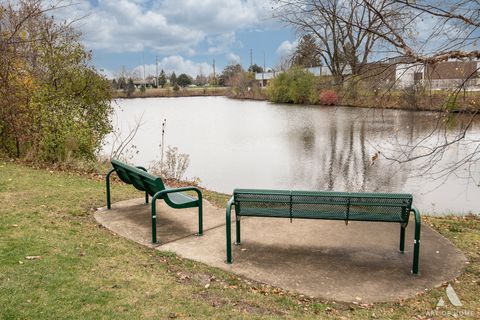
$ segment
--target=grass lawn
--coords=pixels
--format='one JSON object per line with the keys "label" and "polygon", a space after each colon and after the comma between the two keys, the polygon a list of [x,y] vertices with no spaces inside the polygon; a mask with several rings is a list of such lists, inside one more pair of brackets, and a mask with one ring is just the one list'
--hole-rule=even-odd
{"label": "grass lawn", "polygon": [[[111,318],[117,319],[228,318],[295,318],[422,319],[432,318],[427,313],[434,309],[440,297],[446,298],[444,288],[434,289],[415,298],[394,303],[366,305],[325,302],[253,282],[205,265],[143,247],[113,234],[96,223],[91,215],[95,207],[105,206],[103,178],[32,168],[0,160],[0,319],[88,319]],[[423,222],[431,225],[457,245],[466,255],[470,261],[464,273],[452,284],[464,307],[445,306],[435,318],[442,318],[442,310],[450,312],[470,311],[470,316],[461,318],[480,318],[480,220],[472,218],[427,218]],[[113,189],[114,201],[143,196],[131,187],[119,183]],[[206,191],[205,198],[220,206],[225,204],[227,196]]]}

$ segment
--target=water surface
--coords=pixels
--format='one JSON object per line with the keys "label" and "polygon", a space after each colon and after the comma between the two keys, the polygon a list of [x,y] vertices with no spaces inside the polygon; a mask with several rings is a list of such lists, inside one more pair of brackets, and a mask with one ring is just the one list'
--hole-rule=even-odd
{"label": "water surface", "polygon": [[[405,192],[414,194],[414,205],[431,214],[462,213],[480,213],[480,189],[474,179],[478,182],[480,166],[465,167],[441,178],[431,176],[417,170],[422,165],[431,165],[434,173],[454,162],[459,161],[479,147],[480,127],[479,121],[473,124],[467,139],[476,139],[477,143],[465,143],[453,146],[439,158],[430,163],[422,160],[400,164],[381,158],[374,160],[378,148],[387,154],[399,144],[414,143],[427,136],[426,142],[437,138],[430,134],[438,122],[438,114],[433,113],[392,110],[376,110],[359,108],[279,105],[261,101],[245,101],[233,100],[222,97],[187,97],[183,98],[155,98],[118,100],[114,103],[115,113],[114,120],[125,134],[133,127],[136,119],[142,119],[142,125],[133,142],[138,152],[132,155],[131,163],[148,167],[152,161],[160,159],[161,123],[166,118],[165,145],[177,146],[180,152],[189,154],[191,163],[186,173],[187,178],[200,177],[202,186],[220,192],[231,193],[234,188],[254,188],[384,192]],[[108,137],[105,148],[106,153],[110,148],[112,137]],[[462,121],[458,121],[450,126],[462,125]],[[473,173],[473,179],[466,179],[468,175]]]}

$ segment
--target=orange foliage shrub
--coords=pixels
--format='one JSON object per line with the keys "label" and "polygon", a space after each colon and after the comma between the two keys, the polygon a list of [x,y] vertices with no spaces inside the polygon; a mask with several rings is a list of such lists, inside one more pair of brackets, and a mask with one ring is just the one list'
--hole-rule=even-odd
{"label": "orange foliage shrub", "polygon": [[335,91],[331,90],[324,90],[326,91],[322,91],[319,96],[319,103],[322,105],[329,105],[334,106],[332,105],[337,105],[338,101],[338,97]]}

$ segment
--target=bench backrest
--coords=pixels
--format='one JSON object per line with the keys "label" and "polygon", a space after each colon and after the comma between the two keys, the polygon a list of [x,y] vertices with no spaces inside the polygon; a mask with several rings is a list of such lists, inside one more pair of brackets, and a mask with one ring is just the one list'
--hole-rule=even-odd
{"label": "bench backrest", "polygon": [[112,160],[111,163],[119,177],[122,181],[128,184],[132,184],[136,188],[141,191],[145,191],[151,196],[160,191],[165,190],[165,186],[161,178],[150,174],[147,172],[133,166],[124,163],[117,160]]}
{"label": "bench backrest", "polygon": [[236,214],[240,216],[263,216],[293,218],[302,218],[344,220],[403,222],[407,223],[412,204],[413,198],[411,194],[362,193],[332,192],[302,191],[270,190],[237,189],[233,191]]}

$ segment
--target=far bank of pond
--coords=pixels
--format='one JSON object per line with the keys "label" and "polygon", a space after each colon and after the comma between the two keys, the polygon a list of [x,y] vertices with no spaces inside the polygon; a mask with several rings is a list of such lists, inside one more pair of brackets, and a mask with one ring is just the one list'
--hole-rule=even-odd
{"label": "far bank of pond", "polygon": [[[346,92],[341,92],[337,93],[338,99],[336,105],[365,108],[386,109],[394,109],[414,111],[429,111],[457,113],[480,113],[480,92],[471,91],[469,92],[458,92],[454,95],[449,91],[440,90],[432,91],[413,92],[407,89],[396,89],[384,93],[374,92],[364,92],[360,94],[353,95]],[[122,90],[114,90],[112,94],[115,99],[149,98],[182,97],[215,96],[222,96],[234,99],[241,100],[270,101],[265,88],[257,88],[254,90],[239,90],[229,87],[211,87],[194,87],[180,88],[176,91],[172,87],[164,88],[150,88],[143,91],[137,89],[129,96]],[[322,105],[321,101],[317,101],[316,105]],[[294,107],[299,105],[291,103]]]}
{"label": "far bank of pond", "polygon": [[137,89],[129,96],[122,90],[115,90],[112,92],[113,98],[117,99],[121,98],[126,99],[134,98],[169,97],[184,97],[207,96],[224,96],[228,95],[229,88],[225,87],[196,87],[180,88],[176,91],[172,86],[167,88],[149,88],[142,92],[141,90]]}
{"label": "far bank of pond", "polygon": [[[438,113],[341,107],[297,106],[274,104],[263,101],[237,100],[220,97],[186,97],[174,99],[160,98],[115,100],[114,107],[121,128],[126,134],[135,121],[141,117],[143,124],[133,142],[137,146],[138,154],[132,154],[132,163],[146,166],[160,159],[161,125],[163,119],[167,119],[165,145],[177,146],[180,152],[189,154],[191,163],[186,173],[187,178],[200,177],[202,185],[215,191],[230,193],[237,187],[254,188],[389,192],[406,192],[414,194],[414,202],[422,211],[432,214],[463,213],[480,213],[480,189],[474,180],[468,180],[466,168],[440,179],[427,175],[421,175],[420,166],[429,164],[421,161],[398,164],[384,159],[372,160],[378,149],[386,153],[405,143],[415,143],[425,138],[441,120]],[[452,146],[433,167],[433,173],[472,153],[479,145],[472,142],[480,136],[480,118],[474,122],[464,142]],[[471,167],[469,172],[478,173],[480,167]],[[459,117],[455,125],[460,126],[465,118]],[[430,136],[427,141],[435,142],[435,136]],[[109,148],[109,140],[104,150]]]}

